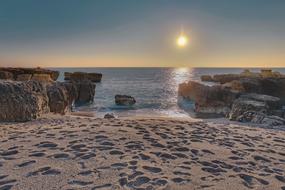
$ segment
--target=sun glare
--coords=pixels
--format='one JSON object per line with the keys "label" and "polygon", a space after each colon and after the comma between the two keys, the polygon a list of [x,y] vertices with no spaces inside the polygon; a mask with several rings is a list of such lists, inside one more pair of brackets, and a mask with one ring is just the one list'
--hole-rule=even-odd
{"label": "sun glare", "polygon": [[188,42],[188,40],[187,36],[183,35],[181,35],[177,38],[176,42],[178,47],[183,47],[187,46]]}

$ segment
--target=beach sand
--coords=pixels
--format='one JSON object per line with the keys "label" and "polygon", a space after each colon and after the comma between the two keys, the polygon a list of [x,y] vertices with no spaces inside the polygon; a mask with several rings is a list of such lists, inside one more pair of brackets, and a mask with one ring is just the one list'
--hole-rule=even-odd
{"label": "beach sand", "polygon": [[200,189],[227,190],[254,189],[263,190],[285,190],[285,132],[281,131],[231,124],[220,124],[189,119],[169,118],[134,118],[104,119],[92,117],[86,117],[82,116],[66,115],[67,116],[51,115],[45,116],[38,120],[24,123],[12,123],[0,124],[0,190],[16,189],[14,190],[85,189],[163,189],[196,190]]}

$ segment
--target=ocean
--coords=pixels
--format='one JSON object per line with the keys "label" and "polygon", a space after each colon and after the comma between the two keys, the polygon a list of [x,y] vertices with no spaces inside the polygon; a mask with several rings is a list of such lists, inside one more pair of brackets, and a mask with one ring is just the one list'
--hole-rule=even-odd
{"label": "ocean", "polygon": [[[102,117],[107,113],[113,113],[117,116],[121,117],[134,116],[163,116],[186,117],[193,117],[193,103],[179,98],[177,94],[178,86],[181,83],[190,80],[200,81],[200,76],[208,74],[211,75],[217,74],[240,73],[245,69],[241,68],[53,68],[51,69],[60,71],[59,81],[64,81],[64,72],[73,72],[77,71],[88,72],[98,72],[103,74],[101,83],[96,83],[96,91],[94,101],[92,104],[87,105],[75,108],[76,111],[95,112],[97,117]],[[114,98],[115,94],[130,95],[136,98],[137,103],[131,107],[117,106],[115,103]],[[285,68],[272,69],[285,74]],[[259,72],[260,69],[255,68],[250,70],[254,72]]]}

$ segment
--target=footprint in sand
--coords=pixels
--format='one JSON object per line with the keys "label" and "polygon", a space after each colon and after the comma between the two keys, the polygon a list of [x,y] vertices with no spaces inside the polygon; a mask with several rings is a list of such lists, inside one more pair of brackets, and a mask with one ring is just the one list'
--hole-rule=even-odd
{"label": "footprint in sand", "polygon": [[25,167],[35,163],[37,162],[34,160],[28,160],[30,161],[26,161],[22,163],[17,165],[17,166],[21,168],[21,167]]}
{"label": "footprint in sand", "polygon": [[161,168],[148,166],[142,166],[142,168],[152,173],[158,173],[162,171]]}

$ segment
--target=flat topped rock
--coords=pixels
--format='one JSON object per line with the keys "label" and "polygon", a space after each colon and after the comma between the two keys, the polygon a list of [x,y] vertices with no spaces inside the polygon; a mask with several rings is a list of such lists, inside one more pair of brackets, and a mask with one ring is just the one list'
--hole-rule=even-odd
{"label": "flat topped rock", "polygon": [[121,105],[128,106],[135,104],[136,102],[135,98],[131,96],[125,95],[116,95],[115,98],[115,102],[117,105]]}
{"label": "flat topped rock", "polygon": [[72,73],[68,72],[65,72],[64,75],[64,80],[79,81],[90,80],[92,82],[101,82],[102,76],[104,76],[100,73],[94,73],[80,72],[76,72]]}
{"label": "flat topped rock", "polygon": [[[56,81],[59,75],[59,71],[55,71],[47,69],[41,68],[18,68],[6,67],[2,67],[0,70],[2,72],[7,72],[11,73],[9,77],[10,78],[2,78],[5,79],[10,79],[11,77],[11,75],[14,80],[17,80],[19,74],[20,75],[25,74],[29,74],[33,76],[33,75],[44,74],[49,75],[51,80]],[[21,77],[21,79],[25,79],[23,78]]]}

